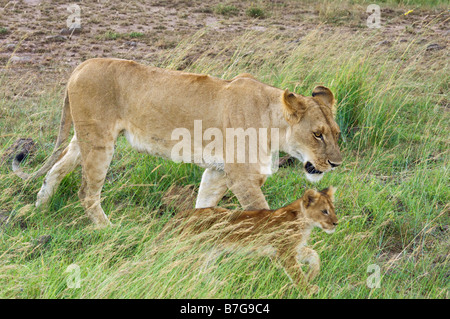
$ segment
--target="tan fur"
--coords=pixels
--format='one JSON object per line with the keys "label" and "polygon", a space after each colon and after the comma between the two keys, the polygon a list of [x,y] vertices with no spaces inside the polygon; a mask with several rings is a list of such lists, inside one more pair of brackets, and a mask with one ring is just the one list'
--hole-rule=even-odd
{"label": "tan fur", "polygon": [[[334,99],[330,90],[318,97],[308,97],[284,91],[257,81],[250,74],[244,74],[231,80],[223,80],[206,75],[193,74],[142,65],[132,61],[115,59],[92,59],[84,62],[76,68],[69,79],[59,135],[54,154],[37,173],[41,174],[51,168],[38,195],[37,205],[47,202],[63,177],[78,164],[82,164],[82,184],[79,194],[82,203],[89,217],[97,224],[108,224],[109,222],[100,205],[100,192],[113,155],[116,138],[123,132],[132,146],[141,151],[171,159],[171,150],[179,141],[170,139],[175,128],[187,128],[194,138],[194,120],[202,120],[202,130],[218,128],[224,132],[226,128],[278,128],[280,137],[280,148],[304,162],[309,161],[323,173],[332,169],[328,161],[340,164],[341,158],[337,144],[338,127],[332,116]],[[199,165],[205,168],[195,208],[216,206],[228,188],[234,193],[243,207],[247,209],[269,209],[268,205],[260,188],[268,176],[261,174],[263,163],[221,163],[211,162],[207,160]],[[70,144],[63,153],[61,146],[67,137],[73,122],[75,134]],[[319,141],[313,135],[313,130],[323,132],[324,141]],[[204,146],[210,141],[202,141]]]}
{"label": "tan fur", "polygon": [[[215,248],[219,250],[226,250],[252,252],[273,257],[280,263],[295,285],[306,287],[308,283],[318,275],[320,268],[320,258],[316,251],[306,247],[312,228],[318,227],[329,233],[334,232],[338,220],[336,216],[333,201],[335,189],[333,186],[319,192],[311,189],[306,191],[303,197],[284,207],[274,210],[236,211],[231,211],[220,207],[199,209],[181,212],[162,230],[162,235],[172,232],[183,237],[189,237],[195,234],[206,233],[203,238],[214,239]],[[309,271],[305,275],[300,267],[302,262],[309,263]]]}

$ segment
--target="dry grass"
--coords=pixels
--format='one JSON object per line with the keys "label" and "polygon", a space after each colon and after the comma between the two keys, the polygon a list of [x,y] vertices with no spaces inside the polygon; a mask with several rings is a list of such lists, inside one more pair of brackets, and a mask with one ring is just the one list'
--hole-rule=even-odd
{"label": "dry grass", "polygon": [[[446,19],[445,13],[430,16],[413,25],[414,33],[404,31],[404,17],[391,18],[402,27],[394,33],[394,26],[379,31],[364,29],[352,30],[344,21],[341,27],[331,23],[295,31],[287,22],[295,17],[286,17],[283,31],[273,24],[264,30],[240,31],[224,40],[215,28],[202,27],[194,34],[168,37],[160,40],[161,48],[151,52],[131,53],[129,49],[112,50],[118,57],[134,57],[149,64],[230,78],[242,72],[252,73],[265,83],[308,95],[316,84],[330,86],[339,101],[337,120],[343,131],[341,146],[345,160],[343,166],[327,176],[317,185],[310,185],[299,172],[300,166],[296,164],[280,169],[262,188],[272,208],[279,207],[297,198],[309,187],[337,186],[337,211],[341,224],[333,236],[313,231],[311,244],[322,257],[322,272],[315,282],[320,288],[317,298],[448,298],[450,193],[448,185],[449,97],[448,43],[437,35]],[[202,170],[192,165],[174,163],[134,152],[121,137],[103,192],[103,207],[116,226],[102,230],[94,229],[84,215],[76,195],[80,182],[80,169],[66,176],[48,208],[39,211],[32,206],[41,181],[22,184],[10,171],[8,166],[0,166],[0,217],[0,240],[0,297],[13,298],[296,298],[307,297],[291,285],[288,278],[269,259],[248,255],[224,254],[214,263],[204,266],[208,254],[207,245],[194,244],[189,238],[172,237],[161,243],[155,255],[155,238],[178,207],[192,205]],[[64,85],[72,66],[54,62],[22,64],[13,62],[7,58],[0,75],[0,155],[19,137],[32,137],[38,144],[36,154],[25,162],[26,170],[35,170],[51,152],[57,132]],[[75,263],[81,268],[81,289],[70,289],[67,285],[67,266]],[[381,272],[381,289],[370,289],[367,285],[368,265],[379,264]],[[257,20],[259,24],[274,23],[281,12],[293,4],[287,0],[285,7],[275,7],[267,19]],[[90,40],[102,49],[109,49],[94,38],[100,32],[78,42],[80,52]],[[22,55],[31,47],[28,39],[17,43],[17,54]],[[229,194],[219,205],[228,206],[237,205],[237,200]],[[155,41],[151,32],[144,31],[143,41]],[[17,32],[12,28],[8,39],[16,41]],[[443,49],[428,49],[433,42],[442,45]],[[53,50],[69,50],[66,43]],[[73,58],[77,63],[84,58],[78,53]],[[43,80],[39,68],[48,76]],[[116,39],[118,47],[123,39]]]}

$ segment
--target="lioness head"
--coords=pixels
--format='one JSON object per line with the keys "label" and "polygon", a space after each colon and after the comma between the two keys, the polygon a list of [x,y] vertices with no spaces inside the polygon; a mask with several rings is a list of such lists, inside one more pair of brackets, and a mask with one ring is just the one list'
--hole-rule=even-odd
{"label": "lioness head", "polygon": [[340,130],[334,118],[335,112],[335,100],[333,94],[328,88],[322,86],[318,86],[313,90],[312,97],[307,97],[287,91],[286,89],[282,97],[282,104],[284,116],[290,127],[287,134],[286,139],[287,146],[285,149],[290,155],[302,161],[306,175],[309,180],[314,182],[320,180],[324,173],[338,166],[342,163],[342,159],[338,145],[338,141]]}
{"label": "lioness head", "polygon": [[333,233],[337,225],[338,220],[335,213],[334,200],[334,195],[336,188],[332,186],[323,190],[319,192],[311,189],[308,189],[305,193],[302,198],[303,205],[305,212],[305,217],[313,221],[314,226],[318,227],[322,229],[327,233]]}

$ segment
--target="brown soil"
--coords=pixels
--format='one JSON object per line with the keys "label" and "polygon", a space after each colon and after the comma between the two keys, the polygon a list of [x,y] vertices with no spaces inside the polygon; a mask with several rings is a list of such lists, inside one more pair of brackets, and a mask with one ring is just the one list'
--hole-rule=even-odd
{"label": "brown soil", "polygon": [[[366,7],[357,5],[346,8],[333,6],[329,8],[306,1],[283,0],[254,2],[250,1],[219,0],[203,1],[198,0],[146,1],[80,1],[0,0],[0,75],[6,74],[9,81],[23,81],[26,86],[31,86],[30,91],[21,95],[32,96],[51,88],[60,89],[75,66],[88,58],[97,57],[116,57],[136,60],[143,63],[156,65],[183,40],[201,30],[208,29],[207,35],[201,37],[199,42],[186,59],[185,67],[207,50],[220,50],[229,40],[252,30],[263,37],[266,32],[277,32],[288,43],[294,43],[311,30],[318,28],[330,33],[339,30],[352,33],[368,32]],[[430,45],[430,51],[448,47],[448,10],[417,9],[408,15],[404,15],[408,8],[387,8],[381,7],[381,25],[379,45],[390,45],[393,38],[402,35],[406,40],[426,32],[427,36],[420,40]],[[70,14],[67,10],[69,4],[79,4],[82,29],[72,33],[67,28],[67,20]],[[254,3],[258,4],[267,16],[263,19],[253,18],[245,13]],[[220,3],[238,8],[230,15],[217,12],[216,8]]]}

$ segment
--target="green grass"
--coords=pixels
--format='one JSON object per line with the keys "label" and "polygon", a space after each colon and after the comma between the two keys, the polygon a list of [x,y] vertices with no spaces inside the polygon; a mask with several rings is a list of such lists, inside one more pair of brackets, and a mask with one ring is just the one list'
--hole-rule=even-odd
{"label": "green grass", "polygon": [[[448,98],[449,69],[444,50],[430,53],[414,39],[403,42],[393,38],[395,45],[388,47],[376,47],[376,32],[355,35],[338,32],[331,35],[313,29],[296,45],[286,44],[286,40],[268,32],[261,37],[252,32],[231,40],[228,46],[213,57],[206,50],[186,71],[208,73],[217,77],[230,78],[242,72],[249,72],[265,83],[309,95],[314,86],[321,84],[331,87],[338,101],[337,120],[342,130],[341,147],[345,163],[332,173],[328,173],[318,185],[310,184],[302,174],[300,164],[281,169],[267,180],[263,190],[271,207],[277,208],[299,198],[306,188],[315,187],[320,189],[332,185],[337,186],[336,205],[340,222],[336,233],[328,235],[318,230],[313,231],[310,245],[320,254],[322,265],[321,274],[312,282],[321,288],[315,298],[449,298],[449,207],[450,197],[448,168],[449,114],[444,105]],[[307,297],[291,285],[288,278],[266,257],[226,254],[203,270],[207,249],[186,239],[169,238],[158,246],[153,241],[174,211],[162,203],[162,198],[171,185],[193,185],[197,190],[203,170],[191,164],[177,164],[133,151],[121,136],[102,194],[104,209],[115,226],[100,230],[93,228],[85,216],[76,195],[81,181],[79,168],[65,178],[47,209],[35,209],[32,204],[43,179],[24,184],[4,165],[0,167],[0,210],[11,216],[9,224],[0,228],[0,298],[300,298]],[[62,92],[52,92],[32,98],[24,82],[9,82],[6,74],[0,78],[0,143],[2,152],[20,136],[31,136],[40,143],[37,153],[24,164],[27,170],[35,170],[50,153],[57,133]],[[193,46],[201,45],[200,37],[209,31],[203,31],[170,51],[159,66],[177,69]],[[79,289],[68,288],[66,268],[72,264],[80,266],[81,285]],[[368,265],[379,265],[381,273],[380,289],[367,287]],[[223,206],[237,205],[232,193],[219,204]],[[50,234],[51,240],[39,246],[35,238]],[[23,99],[10,97],[22,93]]]}
{"label": "green grass", "polygon": [[132,32],[128,33],[128,36],[131,38],[140,38],[145,36],[145,34],[141,32]]}
{"label": "green grass", "polygon": [[100,38],[98,39],[111,40],[115,40],[121,37],[121,34],[113,31],[108,31],[103,34],[98,36]]}
{"label": "green grass", "polygon": [[226,16],[231,16],[238,15],[239,13],[239,9],[235,6],[233,5],[219,4],[215,6],[213,11],[217,14],[223,15]]}
{"label": "green grass", "polygon": [[253,18],[263,19],[266,18],[268,14],[264,8],[257,6],[252,6],[246,9],[246,15]]}

